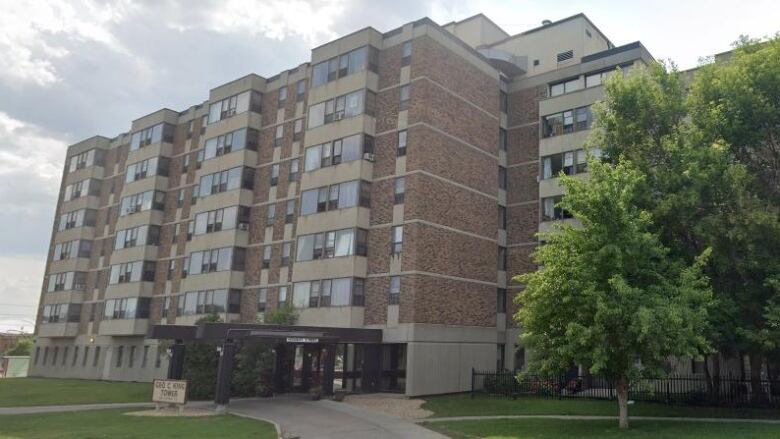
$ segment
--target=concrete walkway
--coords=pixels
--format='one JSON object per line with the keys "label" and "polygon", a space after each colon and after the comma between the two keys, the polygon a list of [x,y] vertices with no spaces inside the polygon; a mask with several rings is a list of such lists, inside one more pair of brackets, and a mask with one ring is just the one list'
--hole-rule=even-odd
{"label": "concrete walkway", "polygon": [[446,439],[446,437],[416,424],[412,421],[388,416],[343,403],[323,400],[314,402],[302,395],[285,395],[272,398],[235,400],[231,401],[228,412],[244,416],[273,421],[280,426],[284,437],[292,437],[324,439],[336,438],[341,439]]}
{"label": "concrete walkway", "polygon": [[[618,416],[599,416],[577,415],[496,415],[494,416],[467,416],[451,417],[427,418],[415,420],[418,423],[433,423],[438,422],[461,421],[496,420],[503,419],[547,419],[570,420],[617,420]],[[774,419],[725,418],[702,418],[680,417],[661,417],[639,416],[629,416],[629,421],[638,420],[667,421],[682,422],[699,422],[722,423],[744,423],[773,424],[780,425],[780,420]]]}

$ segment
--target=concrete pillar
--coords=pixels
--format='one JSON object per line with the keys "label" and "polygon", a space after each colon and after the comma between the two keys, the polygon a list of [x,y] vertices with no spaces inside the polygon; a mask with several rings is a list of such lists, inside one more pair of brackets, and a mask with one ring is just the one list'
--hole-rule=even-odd
{"label": "concrete pillar", "polygon": [[236,349],[235,344],[230,341],[226,341],[221,348],[217,374],[217,379],[215,395],[215,403],[217,407],[217,411],[225,411],[229,402],[235,351]]}
{"label": "concrete pillar", "polygon": [[171,357],[169,361],[167,378],[177,380],[183,378],[183,370],[185,350],[185,346],[181,340],[177,340],[171,347]]}

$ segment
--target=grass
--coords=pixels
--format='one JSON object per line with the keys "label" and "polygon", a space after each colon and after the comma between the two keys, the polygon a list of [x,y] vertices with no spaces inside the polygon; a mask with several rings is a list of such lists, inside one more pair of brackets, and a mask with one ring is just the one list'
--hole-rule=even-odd
{"label": "grass", "polygon": [[207,439],[228,437],[238,439],[250,438],[263,439],[277,438],[275,428],[270,423],[227,415],[185,418],[169,417],[140,417],[124,415],[128,410],[115,409],[107,410],[44,414],[20,415],[0,415],[0,439],[94,439],[101,438],[124,439],[128,438],[141,439],[161,439],[192,438]]}
{"label": "grass", "polygon": [[514,420],[464,421],[428,423],[424,426],[456,439],[476,438],[499,439],[558,439],[575,437],[579,439],[608,439],[612,438],[631,439],[731,439],[735,438],[746,439],[764,439],[780,437],[780,425],[737,423],[719,423],[664,421],[633,421],[628,431],[618,430],[617,421],[595,421],[540,419]]}
{"label": "grass", "polygon": [[[613,401],[531,398],[520,398],[516,400],[490,397],[477,395],[473,400],[468,394],[437,396],[426,398],[423,408],[434,412],[433,417],[508,415],[584,415],[617,416],[617,403]],[[629,406],[629,415],[644,416],[722,418],[747,418],[780,419],[780,410],[760,409],[741,409],[709,407],[670,406],[660,404],[640,402]]]}
{"label": "grass", "polygon": [[116,382],[70,379],[36,378],[15,378],[0,380],[0,407],[83,404],[102,403],[151,402],[152,383]]}

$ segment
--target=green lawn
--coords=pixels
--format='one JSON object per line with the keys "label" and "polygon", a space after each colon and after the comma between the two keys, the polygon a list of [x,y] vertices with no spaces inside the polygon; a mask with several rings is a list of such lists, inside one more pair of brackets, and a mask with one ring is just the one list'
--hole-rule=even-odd
{"label": "green lawn", "polygon": [[453,438],[459,439],[472,438],[503,439],[559,439],[575,437],[579,439],[608,439],[612,438],[629,439],[743,439],[768,439],[780,437],[780,425],[733,423],[717,423],[665,421],[633,421],[628,431],[620,431],[617,426],[617,421],[594,421],[539,419],[525,419],[523,420],[502,420],[443,422],[423,424],[427,427]]}
{"label": "green lawn", "polygon": [[111,410],[89,411],[48,414],[18,415],[0,415],[0,439],[93,439],[102,438],[123,439],[127,438],[142,439],[154,439],[197,438],[201,439],[220,438],[242,439],[246,438],[263,439],[277,438],[273,424],[229,415],[196,418],[158,417],[140,417],[124,415],[128,410],[115,409]]}
{"label": "green lawn", "polygon": [[13,378],[0,380],[0,407],[56,405],[103,403],[140,402],[151,402],[151,383],[137,383],[45,378]]}
{"label": "green lawn", "polygon": [[[434,412],[433,417],[504,415],[594,415],[617,416],[617,403],[613,401],[531,398],[518,398],[517,400],[479,396],[471,399],[468,394],[428,397],[423,407]],[[736,409],[709,407],[685,407],[648,403],[637,403],[629,406],[629,416],[711,417],[760,418],[780,419],[780,410],[752,409]]]}

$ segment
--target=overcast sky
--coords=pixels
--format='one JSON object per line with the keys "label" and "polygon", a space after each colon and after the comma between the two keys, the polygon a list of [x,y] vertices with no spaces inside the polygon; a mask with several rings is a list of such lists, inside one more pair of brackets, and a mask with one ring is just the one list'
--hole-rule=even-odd
{"label": "overcast sky", "polygon": [[768,36],[780,31],[780,4],[773,1],[684,1],[658,0],[651,2],[542,0],[538,1],[414,0],[371,1],[241,0],[67,1],[15,0],[3,2],[0,18],[0,238],[0,329],[31,327],[38,301],[66,145],[97,134],[111,137],[128,129],[131,120],[164,107],[181,110],[205,100],[209,89],[249,73],[270,76],[309,60],[311,47],[369,25],[383,32],[426,15],[441,24],[482,12],[511,34],[538,26],[543,19],[557,20],[583,11],[617,46],[640,39],[656,58],[674,60],[682,69],[696,66],[699,57],[725,51],[739,35]]}

